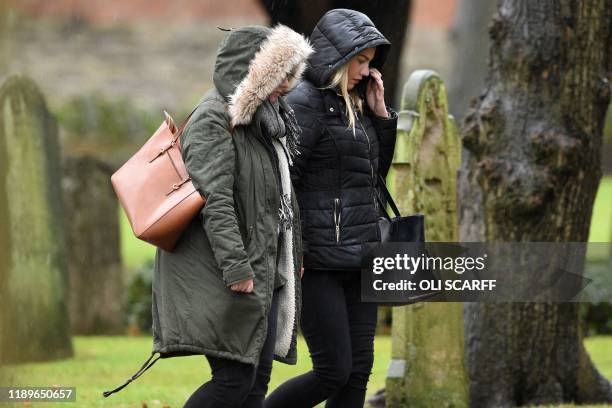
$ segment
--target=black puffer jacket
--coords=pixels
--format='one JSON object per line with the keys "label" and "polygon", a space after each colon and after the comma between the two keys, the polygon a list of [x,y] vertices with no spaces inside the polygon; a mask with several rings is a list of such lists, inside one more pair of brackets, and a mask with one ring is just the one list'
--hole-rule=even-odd
{"label": "black puffer jacket", "polygon": [[[389,119],[377,118],[368,108],[364,100],[365,114],[357,117],[355,136],[348,125],[343,98],[334,90],[324,88],[328,85],[331,75],[353,57],[366,48],[377,47],[375,56],[370,66],[379,69],[384,62],[390,43],[375,27],[368,17],[354,10],[336,9],[325,14],[315,28],[310,38],[315,52],[310,58],[304,80],[288,95],[287,100],[294,110],[302,132],[299,142],[299,155],[294,158],[292,177],[297,195],[301,213],[304,250],[304,267],[308,269],[360,269],[361,243],[380,241],[377,221],[380,211],[376,198],[377,173],[387,176],[394,150],[397,115],[393,110]],[[357,87],[365,89],[366,78]]]}

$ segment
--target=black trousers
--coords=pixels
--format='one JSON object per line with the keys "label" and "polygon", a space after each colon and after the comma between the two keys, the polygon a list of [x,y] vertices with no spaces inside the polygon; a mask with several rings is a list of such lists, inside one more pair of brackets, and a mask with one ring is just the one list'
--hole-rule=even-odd
{"label": "black trousers", "polygon": [[306,270],[302,279],[302,304],[301,327],[308,346],[313,364],[313,370],[287,381],[270,394],[265,401],[265,408],[310,408],[325,400],[327,408],[345,407],[350,408],[363,407],[367,385],[373,363],[373,350],[377,316],[377,305],[373,303],[361,303],[360,298],[360,271],[328,271]]}
{"label": "black trousers", "polygon": [[210,356],[206,356],[212,370],[212,379],[198,388],[187,401],[183,408],[263,408],[272,368],[277,323],[278,303],[277,291],[274,291],[271,308],[269,314],[267,336],[262,349],[258,366],[227,359]]}

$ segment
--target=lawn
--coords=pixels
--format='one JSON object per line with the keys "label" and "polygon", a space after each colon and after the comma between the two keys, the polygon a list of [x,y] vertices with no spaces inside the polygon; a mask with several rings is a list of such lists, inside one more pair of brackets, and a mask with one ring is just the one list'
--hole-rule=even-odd
{"label": "lawn", "polygon": [[612,176],[606,176],[601,180],[593,210],[591,226],[589,238],[589,242],[612,242]]}
{"label": "lawn", "polygon": [[[133,383],[118,393],[104,399],[102,395],[103,391],[112,389],[121,384],[139,368],[146,358],[151,346],[151,338],[146,336],[130,337],[94,337],[74,337],[75,358],[56,362],[29,364],[11,367],[5,371],[10,375],[9,383],[22,386],[47,386],[51,385],[74,386],[77,390],[77,407],[111,407],[122,408],[141,407],[144,402],[148,408],[159,407],[180,407],[195,389],[210,378],[210,371],[204,356],[193,356],[160,360],[150,369]],[[298,345],[299,354],[298,363],[295,367],[275,362],[270,386],[272,390],[285,380],[310,370],[311,366],[307,348],[301,336]],[[384,386],[385,376],[390,354],[390,337],[377,337],[375,344],[377,356],[370,385],[370,392],[374,392]],[[75,407],[74,403],[39,403],[31,406],[50,407]]]}
{"label": "lawn", "polygon": [[154,258],[155,254],[155,247],[134,237],[134,236],[124,211],[120,207],[120,231],[121,251],[123,263],[130,271],[132,271]]}
{"label": "lawn", "polygon": [[[600,184],[593,210],[590,232],[589,237],[589,242],[608,243],[612,242],[612,176],[608,176],[603,178]],[[612,251],[610,244],[598,244],[596,245],[590,245],[588,249],[587,258],[591,261],[599,261],[609,259]]]}
{"label": "lawn", "polygon": [[[203,356],[182,357],[159,361],[148,371],[122,391],[103,399],[102,392],[113,388],[121,384],[135,372],[146,358],[151,346],[151,339],[145,336],[133,337],[117,337],[78,337],[74,338],[75,357],[62,361],[32,364],[10,367],[7,371],[11,378],[10,384],[24,386],[45,386],[56,385],[76,387],[77,403],[46,403],[32,404],[31,407],[92,407],[141,408],[170,407],[180,407],[192,392],[210,377],[208,365]],[[389,362],[391,342],[389,336],[378,336],[375,343],[375,362],[368,391],[369,395],[384,386],[386,371]],[[612,379],[612,336],[600,336],[587,339],[586,346],[595,362],[605,376]],[[307,348],[301,337],[298,346],[299,354],[298,363],[295,367],[275,362],[270,387],[274,388],[287,379],[311,369]]]}

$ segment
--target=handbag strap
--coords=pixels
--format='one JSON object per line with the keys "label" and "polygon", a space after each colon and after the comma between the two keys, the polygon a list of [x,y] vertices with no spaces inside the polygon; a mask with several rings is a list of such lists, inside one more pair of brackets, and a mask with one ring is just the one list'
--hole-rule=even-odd
{"label": "handbag strap", "polygon": [[184,119],[181,125],[178,129],[173,139],[173,144],[175,143],[182,134],[184,129],[192,116],[195,112],[199,106],[199,104],[197,104],[193,109],[189,115]]}
{"label": "handbag strap", "polygon": [[[149,162],[150,163],[154,161],[161,156],[168,150],[175,146],[180,136],[182,135],[183,131],[193,114],[199,106],[199,104],[194,107],[194,108],[188,116],[184,120],[181,125],[177,130],[170,142],[167,145],[160,147],[156,154]],[[177,189],[174,185],[173,187],[174,190]],[[189,179],[184,180],[188,181]]]}
{"label": "handbag strap", "polygon": [[[396,217],[401,217],[400,212],[393,198],[387,188],[386,183],[382,175],[378,174],[378,180],[380,185],[386,201],[389,205],[393,211]],[[387,218],[390,218],[386,210],[386,207],[379,195],[377,193],[377,198]]]}

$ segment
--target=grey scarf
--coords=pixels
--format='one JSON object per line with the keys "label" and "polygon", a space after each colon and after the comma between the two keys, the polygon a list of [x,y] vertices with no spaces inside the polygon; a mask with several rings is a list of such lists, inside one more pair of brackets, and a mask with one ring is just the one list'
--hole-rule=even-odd
{"label": "grey scarf", "polygon": [[[297,140],[300,133],[300,129],[295,118],[293,110],[280,98],[276,103],[266,100],[261,104],[256,113],[256,122],[261,126],[264,133],[271,138],[272,144],[275,148],[279,165],[279,170],[281,174],[281,186],[282,188],[280,200],[281,205],[279,209],[280,225],[282,230],[287,230],[292,223],[293,219],[293,213],[291,203],[291,194],[290,187],[287,192],[283,182],[283,177],[291,178],[289,174],[283,174],[283,170],[281,164],[281,160],[287,160],[289,165],[292,165],[292,160],[295,155],[299,154],[297,147]],[[280,152],[284,153],[285,157],[281,157]],[[281,150],[277,149],[281,146]]]}
{"label": "grey scarf", "polygon": [[256,114],[256,121],[270,140],[276,154],[280,179],[279,238],[278,272],[285,278],[285,285],[279,293],[279,307],[277,319],[277,326],[278,330],[275,351],[276,355],[285,356],[290,348],[296,311],[295,306],[296,287],[294,250],[295,246],[293,226],[292,193],[290,173],[289,167],[292,163],[292,159],[297,152],[297,138],[300,133],[292,110],[280,98],[279,103],[274,104],[267,100],[260,106]]}
{"label": "grey scarf", "polygon": [[277,139],[285,137],[285,142],[289,155],[290,161],[294,156],[299,154],[297,147],[297,141],[300,135],[301,130],[297,123],[294,113],[291,107],[285,102],[283,98],[279,98],[276,103],[266,100],[262,102],[255,115],[257,120],[268,135],[273,139]]}

